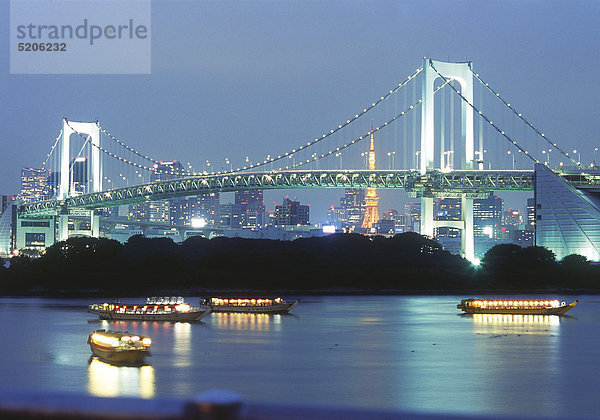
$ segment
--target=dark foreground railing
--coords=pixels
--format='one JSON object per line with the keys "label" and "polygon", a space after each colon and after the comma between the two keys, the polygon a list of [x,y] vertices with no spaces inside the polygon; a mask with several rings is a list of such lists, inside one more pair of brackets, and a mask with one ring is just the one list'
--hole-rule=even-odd
{"label": "dark foreground railing", "polygon": [[339,420],[354,419],[358,420],[431,419],[461,419],[478,417],[421,414],[397,411],[370,409],[322,408],[301,406],[260,404],[246,402],[237,394],[227,391],[216,390],[204,392],[189,400],[178,398],[155,398],[151,399],[131,398],[110,398],[96,397],[82,394],[54,393],[31,391],[0,390],[0,419],[78,419],[93,420],[116,419],[122,420],[145,419],[189,419],[212,420],[276,420],[280,419],[291,420]]}

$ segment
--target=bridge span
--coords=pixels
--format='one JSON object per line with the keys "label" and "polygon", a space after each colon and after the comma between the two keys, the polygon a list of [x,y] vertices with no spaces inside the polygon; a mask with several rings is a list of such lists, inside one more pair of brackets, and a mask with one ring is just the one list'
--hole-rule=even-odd
{"label": "bridge span", "polygon": [[226,192],[257,189],[283,189],[358,188],[401,189],[415,197],[460,197],[465,194],[468,198],[484,198],[492,191],[532,191],[534,186],[534,170],[466,170],[444,171],[434,170],[423,173],[413,170],[297,170],[287,171],[230,173],[215,175],[201,175],[154,182],[69,197],[62,200],[56,199],[24,204],[18,208],[19,216],[25,218],[48,217],[67,212],[73,209],[83,209],[90,210],[148,201],[155,201],[215,192]]}

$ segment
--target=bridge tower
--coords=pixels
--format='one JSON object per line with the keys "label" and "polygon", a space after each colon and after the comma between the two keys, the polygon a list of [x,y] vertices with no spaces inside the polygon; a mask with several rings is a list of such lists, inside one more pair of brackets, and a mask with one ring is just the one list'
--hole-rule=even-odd
{"label": "bridge tower", "polygon": [[[70,138],[73,133],[88,135],[86,142],[91,142],[91,188],[86,192],[98,192],[102,191],[102,174],[100,160],[100,133],[98,125],[94,122],[79,122],[69,121],[63,117],[63,135],[61,143],[60,156],[60,181],[57,199],[63,200],[78,194],[75,190],[72,173],[72,168],[70,152]],[[58,218],[58,241],[66,240],[69,236],[68,226],[69,216],[68,212],[62,211]],[[89,219],[91,236],[95,237],[99,237],[99,216],[92,210],[79,215]],[[78,231],[77,226],[81,224],[81,221],[75,221],[76,232]]]}
{"label": "bridge tower", "polygon": [[[17,217],[16,225],[15,246],[19,249],[26,248],[32,237],[43,242],[45,246],[49,246],[57,240],[61,241],[69,238],[69,221],[71,217],[74,227],[73,234],[99,237],[99,216],[92,210],[68,210],[64,208],[59,210],[59,215],[42,218]],[[77,161],[78,156],[71,156],[71,135],[75,133],[85,135],[84,146],[89,142],[92,146],[89,158],[90,179],[85,181],[88,188],[87,192],[102,192],[102,172],[100,162],[100,130],[95,122],[72,122],[63,118],[63,133],[59,149],[59,169],[58,190],[56,199],[63,200],[78,194],[76,190],[73,172],[74,165]],[[87,221],[90,225],[89,229],[80,229]],[[55,231],[55,224],[58,224],[58,231]],[[80,147],[80,153],[85,147]]]}
{"label": "bridge tower", "polygon": [[[440,170],[444,168],[443,153],[439,153],[440,157],[439,168],[435,163],[434,118],[434,83],[440,76],[448,80],[456,80],[461,86],[460,94],[469,102],[473,104],[473,85],[472,62],[453,63],[424,58],[423,62],[421,132],[421,149],[419,171],[423,174],[432,170]],[[435,221],[433,217],[433,197],[421,197],[421,234],[433,237],[435,227],[449,227],[461,229],[461,254],[470,261],[474,261],[473,199],[461,193],[461,221]],[[472,169],[474,156],[474,139],[473,108],[462,100],[461,107],[461,135],[459,145],[461,149],[461,158],[458,169]]]}

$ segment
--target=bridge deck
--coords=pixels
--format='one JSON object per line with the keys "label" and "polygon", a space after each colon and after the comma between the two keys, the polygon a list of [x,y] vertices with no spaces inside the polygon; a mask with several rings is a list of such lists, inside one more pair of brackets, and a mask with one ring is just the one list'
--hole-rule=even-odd
{"label": "bridge deck", "polygon": [[200,175],[125,187],[112,190],[70,197],[64,200],[49,200],[21,205],[18,210],[20,217],[42,217],[67,212],[71,209],[89,209],[104,208],[146,201],[155,201],[179,197],[192,196],[206,193],[258,189],[266,190],[271,189],[358,188],[401,189],[416,197],[451,197],[466,194],[471,198],[484,197],[493,190],[532,191],[534,183],[534,170],[458,170],[449,172],[433,171],[422,174],[418,171],[404,170],[304,170],[297,171],[257,172],[229,173],[213,175]]}

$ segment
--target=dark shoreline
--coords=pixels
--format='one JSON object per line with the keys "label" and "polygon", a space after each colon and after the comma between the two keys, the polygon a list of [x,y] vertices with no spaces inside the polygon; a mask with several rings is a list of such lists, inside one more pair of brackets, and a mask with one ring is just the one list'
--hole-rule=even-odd
{"label": "dark shoreline", "polygon": [[12,293],[3,293],[0,297],[23,298],[63,298],[68,299],[91,298],[134,298],[156,296],[210,297],[216,296],[231,297],[272,297],[279,296],[296,298],[306,296],[462,296],[466,297],[483,296],[508,296],[531,295],[600,295],[600,289],[561,289],[550,288],[546,289],[501,290],[485,289],[455,290],[442,289],[438,290],[374,290],[362,289],[332,290],[289,290],[285,289],[275,290],[226,289],[210,290],[193,290],[189,291],[177,290],[165,290],[135,293],[130,291],[120,294],[108,293],[100,291],[89,291],[85,290],[73,291],[32,292],[24,291]]}
{"label": "dark shoreline", "polygon": [[23,256],[13,257],[9,268],[0,267],[0,295],[11,296],[88,297],[166,296],[237,295],[242,296],[271,295],[442,295],[595,294],[600,293],[600,266],[579,255],[570,255],[557,262],[551,250],[538,246],[524,248],[513,244],[502,244],[492,247],[477,265],[445,250],[435,241],[413,232],[388,237],[367,237],[356,234],[339,234],[326,237],[279,241],[257,239],[192,237],[181,243],[175,243],[169,238],[131,237],[126,244],[103,238],[76,237],[52,245],[38,258]]}

